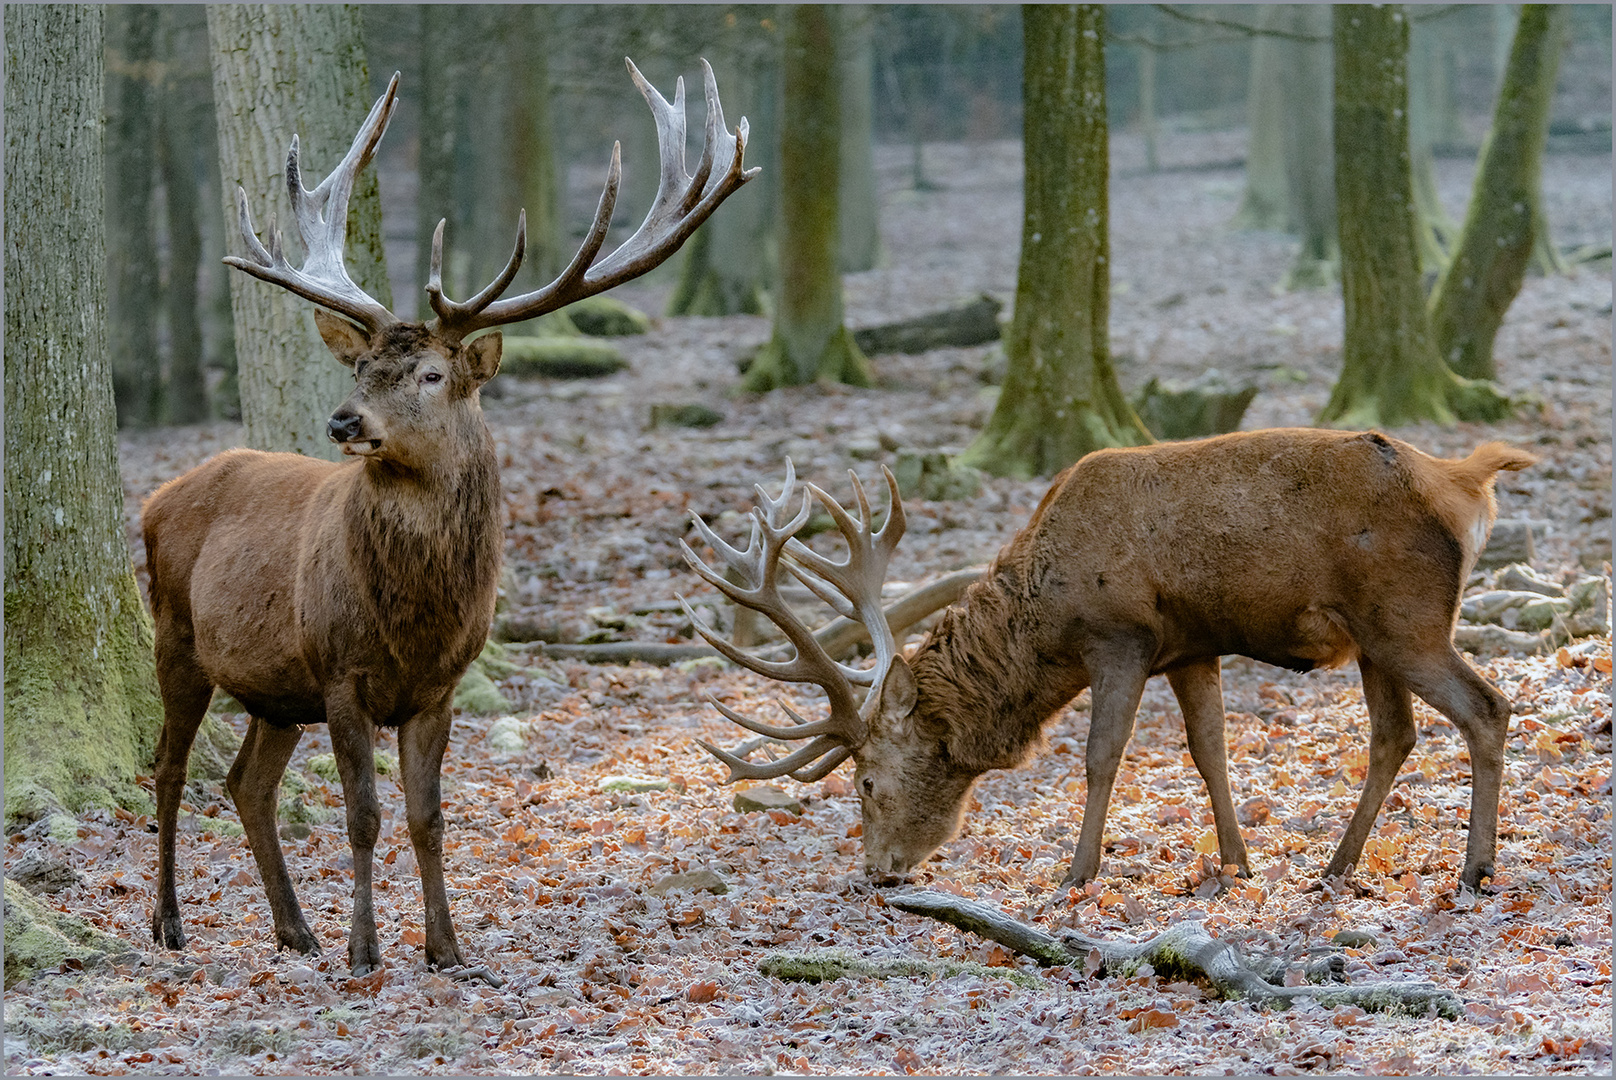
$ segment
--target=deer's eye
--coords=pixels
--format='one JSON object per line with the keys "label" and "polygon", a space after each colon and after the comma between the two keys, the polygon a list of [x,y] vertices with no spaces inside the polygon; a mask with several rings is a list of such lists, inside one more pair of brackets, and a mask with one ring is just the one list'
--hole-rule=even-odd
{"label": "deer's eye", "polygon": [[861,785],[863,793],[867,796],[873,796],[875,789],[873,778],[869,777],[865,777]]}
{"label": "deer's eye", "polygon": [[435,384],[441,382],[443,378],[441,373],[434,371],[428,371],[422,377],[422,381],[429,384]]}

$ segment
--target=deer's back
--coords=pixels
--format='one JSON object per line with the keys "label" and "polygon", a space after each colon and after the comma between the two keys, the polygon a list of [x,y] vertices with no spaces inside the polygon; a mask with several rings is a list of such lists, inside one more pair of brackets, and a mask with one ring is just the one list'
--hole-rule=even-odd
{"label": "deer's back", "polygon": [[1377,434],[1281,429],[1089,455],[1061,476],[1014,547],[1047,582],[1042,591],[1066,597],[1078,637],[1146,629],[1160,641],[1160,667],[1195,656],[1239,653],[1291,667],[1333,666],[1355,655],[1354,636],[1390,618],[1418,625],[1450,626],[1472,547],[1430,502],[1431,485],[1443,485],[1437,460]]}

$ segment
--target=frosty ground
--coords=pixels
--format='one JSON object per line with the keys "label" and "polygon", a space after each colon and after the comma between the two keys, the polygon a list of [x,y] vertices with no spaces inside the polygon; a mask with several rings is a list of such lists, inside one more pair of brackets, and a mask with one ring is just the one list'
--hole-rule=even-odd
{"label": "frosty ground", "polygon": [[[285,842],[292,879],[324,952],[316,959],[276,952],[259,878],[218,782],[196,784],[182,824],[179,877],[188,948],[172,954],[149,942],[156,840],[144,815],[87,814],[63,856],[84,878],[48,901],[129,942],[134,953],[98,970],[42,975],[5,991],[8,1072],[522,1072],[1606,1073],[1610,1072],[1610,649],[1607,637],[1561,653],[1476,660],[1514,705],[1494,893],[1456,892],[1469,798],[1469,765],[1455,728],[1417,702],[1421,737],[1386,804],[1357,875],[1369,897],[1310,891],[1347,822],[1367,765],[1367,730],[1355,672],[1295,674],[1233,657],[1224,664],[1231,770],[1256,874],[1232,885],[1219,877],[1206,799],[1166,683],[1151,681],[1112,804],[1102,878],[1082,891],[1059,890],[1079,824],[1088,694],[1048,724],[1046,749],[1027,767],[982,778],[962,834],[915,874],[916,883],[978,898],[1042,926],[1137,938],[1180,919],[1202,919],[1212,934],[1301,963],[1344,929],[1363,932],[1346,956],[1352,981],[1431,979],[1467,1002],[1457,1021],[1306,1007],[1267,1015],[1188,983],[1039,968],[964,933],[890,909],[859,874],[858,805],[843,771],[814,786],[782,782],[804,811],[736,812],[721,768],[693,740],[733,743],[739,733],[703,699],[768,716],[783,688],[710,660],[669,667],[588,665],[515,648],[522,671],[500,682],[511,717],[460,715],[444,769],[450,894],[463,951],[505,979],[500,989],[424,970],[419,889],[396,783],[384,776],[376,900],[386,972],[352,981],[344,957],[352,876],[337,786],[310,763],[330,749],[322,728],[309,731],[293,760],[309,825]],[[689,623],[669,602],[682,592],[723,624],[729,613],[678,558],[690,510],[736,536],[756,482],[777,483],[789,456],[800,474],[847,495],[846,468],[872,482],[900,450],[963,448],[991,410],[991,345],[876,358],[878,389],[813,387],[738,398],[736,362],[768,337],[764,318],[661,319],[648,336],[618,340],[632,367],[604,381],[508,383],[486,409],[502,457],[508,530],[505,611],[562,639],[688,640]],[[1238,136],[1180,134],[1158,174],[1143,174],[1139,146],[1118,137],[1112,200],[1113,344],[1125,389],[1214,367],[1261,386],[1244,427],[1309,424],[1340,366],[1341,303],[1334,292],[1276,293],[1294,245],[1280,234],[1229,232],[1241,185]],[[1398,437],[1449,456],[1501,437],[1541,455],[1537,468],[1500,478],[1501,516],[1547,520],[1536,569],[1558,579],[1609,569],[1611,284],[1606,261],[1562,277],[1529,279],[1498,340],[1502,385],[1544,404],[1505,424],[1400,428]],[[1011,299],[1019,237],[1019,148],[1011,142],[927,147],[936,192],[908,190],[905,148],[882,155],[884,268],[846,279],[848,318],[855,327],[918,314],[983,291]],[[892,576],[912,584],[988,560],[1028,517],[1047,483],[989,480],[973,499],[907,502],[910,525]],[[1545,206],[1560,245],[1610,243],[1610,156],[1550,153]],[[130,515],[157,484],[240,440],[239,426],[125,434],[120,451]],[[760,973],[765,958],[830,947],[918,965],[911,976],[795,984]],[[709,430],[647,427],[648,404],[702,402],[725,417]],[[1456,219],[1469,189],[1470,161],[1439,160],[1440,189]],[[651,891],[672,873],[713,870],[728,892]],[[620,290],[629,303],[660,311],[667,280]],[[622,775],[669,782],[663,791],[604,790]],[[11,837],[6,865],[51,842]],[[786,687],[784,699],[811,713],[814,695]]]}

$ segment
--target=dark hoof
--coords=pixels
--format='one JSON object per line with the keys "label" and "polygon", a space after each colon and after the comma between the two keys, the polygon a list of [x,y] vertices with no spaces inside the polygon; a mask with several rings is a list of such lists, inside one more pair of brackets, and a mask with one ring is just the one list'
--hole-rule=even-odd
{"label": "dark hoof", "polygon": [[277,931],[277,939],[279,947],[289,949],[306,955],[319,952],[319,942],[306,925],[299,925],[283,931]]}
{"label": "dark hoof", "polygon": [[371,973],[381,967],[381,960],[379,946],[375,942],[359,946],[350,945],[349,956],[350,969],[354,977],[360,977]]}
{"label": "dark hoof", "polygon": [[155,913],[152,920],[152,930],[154,942],[169,950],[179,950],[184,947],[186,940],[178,915],[167,917]]}

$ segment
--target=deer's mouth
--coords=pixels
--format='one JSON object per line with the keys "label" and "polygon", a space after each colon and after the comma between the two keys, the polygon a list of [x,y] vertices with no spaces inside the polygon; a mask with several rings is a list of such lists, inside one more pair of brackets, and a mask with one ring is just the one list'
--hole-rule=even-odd
{"label": "deer's mouth", "polygon": [[340,444],[341,451],[344,455],[368,457],[378,453],[383,441],[379,439],[369,439],[344,442]]}

